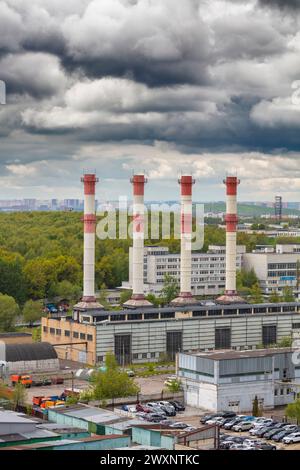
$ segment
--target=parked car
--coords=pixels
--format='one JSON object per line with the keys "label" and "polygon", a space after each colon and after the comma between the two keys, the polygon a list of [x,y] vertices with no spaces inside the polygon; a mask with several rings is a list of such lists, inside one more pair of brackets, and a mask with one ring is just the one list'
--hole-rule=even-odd
{"label": "parked car", "polygon": [[200,418],[200,422],[203,424],[205,424],[207,421],[217,417],[220,417],[220,414],[216,413],[211,414],[205,415]]}
{"label": "parked car", "polygon": [[264,438],[269,439],[270,439],[276,434],[280,431],[279,430],[284,428],[284,423],[278,423],[274,426],[275,427],[271,426],[269,431],[265,433]]}
{"label": "parked car", "polygon": [[224,418],[220,417],[217,417],[210,419],[204,424],[210,425],[214,424],[218,424],[221,425],[224,420]]}
{"label": "parked car", "polygon": [[174,407],[169,402],[165,401],[161,401],[157,403],[166,414],[168,416],[176,416],[176,411]]}
{"label": "parked car", "polygon": [[266,426],[259,428],[258,428],[257,432],[254,434],[259,437],[263,437],[270,429],[270,427],[271,425],[267,426]]}
{"label": "parked car", "polygon": [[140,412],[149,413],[151,412],[151,409],[148,407],[140,403],[137,403],[136,406],[136,411]]}
{"label": "parked car", "polygon": [[173,407],[174,405],[175,410],[178,411],[185,411],[185,407],[181,402],[175,401],[171,401],[169,402]]}
{"label": "parked car", "polygon": [[238,424],[243,421],[243,418],[239,417],[235,417],[237,418],[234,418],[230,421],[223,425],[224,429],[228,430],[232,429],[233,426],[237,424]]}
{"label": "parked car", "polygon": [[254,450],[254,448],[250,446],[248,446],[244,444],[233,444],[230,448],[230,450]]}
{"label": "parked car", "polygon": [[149,414],[142,412],[138,412],[138,414],[137,412],[135,416],[137,417],[137,418],[145,420],[147,415]]}
{"label": "parked car", "polygon": [[276,434],[272,436],[272,440],[276,442],[278,442],[282,441],[284,437],[289,435],[290,434],[291,434],[296,431],[290,430],[282,429],[284,430],[278,430],[280,431]]}
{"label": "parked car", "polygon": [[198,429],[192,426],[189,426],[185,428],[184,431],[187,432],[191,432],[196,430]]}
{"label": "parked car", "polygon": [[171,428],[184,429],[188,427],[188,424],[186,424],[182,422],[175,422],[171,425],[170,426]]}
{"label": "parked car", "polygon": [[284,437],[283,436],[282,442],[285,444],[292,444],[296,442],[300,442],[300,432],[294,432],[296,433],[292,433]]}
{"label": "parked car", "polygon": [[253,426],[252,422],[242,421],[236,424],[232,427],[233,430],[238,432],[239,431],[249,431]]}
{"label": "parked car", "polygon": [[158,423],[166,419],[165,415],[163,415],[156,413],[148,413],[147,415],[146,413],[145,420],[147,421],[154,422]]}
{"label": "parked car", "polygon": [[238,415],[234,412],[228,411],[224,411],[221,416],[224,418],[233,418],[237,416]]}
{"label": "parked car", "polygon": [[165,415],[166,414],[165,412],[157,403],[153,402],[148,402],[146,405],[146,407],[150,409],[152,411],[156,413]]}
{"label": "parked car", "polygon": [[274,422],[268,422],[263,425],[257,426],[254,425],[250,431],[249,431],[251,435],[260,436],[261,438],[264,433],[269,431],[270,430],[273,423]]}
{"label": "parked car", "polygon": [[277,447],[274,445],[267,443],[262,443],[260,444],[255,447],[257,451],[258,450],[277,450]]}

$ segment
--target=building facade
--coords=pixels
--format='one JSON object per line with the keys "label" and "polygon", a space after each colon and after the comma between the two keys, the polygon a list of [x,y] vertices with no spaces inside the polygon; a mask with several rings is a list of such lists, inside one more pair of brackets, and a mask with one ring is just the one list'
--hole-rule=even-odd
{"label": "building facade", "polygon": [[[225,246],[210,245],[207,253],[192,253],[192,278],[191,280],[192,294],[196,296],[209,295],[218,295],[222,293],[225,288],[225,261],[226,253]],[[144,249],[144,287],[145,293],[149,293],[160,294],[163,287],[165,275],[170,275],[180,282],[180,254],[169,253],[168,247],[158,246],[146,246]],[[122,284],[123,288],[132,289],[132,247],[129,250],[129,281]],[[237,246],[236,265],[239,271],[242,265],[242,257],[246,250],[245,246]]]}
{"label": "building facade", "polygon": [[[204,351],[216,349],[254,349],[259,345],[267,346],[279,342],[282,338],[300,334],[300,305],[296,303],[279,303],[281,304],[201,305],[196,305],[192,307],[182,307],[148,308],[132,310],[74,312],[72,319],[62,320],[47,318],[42,318],[42,338],[56,345],[59,341],[59,347],[55,346],[59,357],[67,357],[63,355],[68,353],[68,358],[90,364],[100,364],[104,362],[106,353],[109,351],[115,354],[119,364],[123,365],[133,363],[154,362],[167,355],[170,359],[175,360],[176,353],[180,351]],[[87,361],[79,360],[84,358],[85,352]],[[56,330],[60,330],[59,336]]]}
{"label": "building facade", "polygon": [[254,270],[258,278],[262,289],[265,294],[269,294],[273,292],[281,293],[286,286],[291,287],[295,295],[299,296],[300,266],[300,244],[279,244],[275,247],[269,246],[259,246],[251,253],[245,253],[243,256],[243,267],[247,270],[255,269]]}
{"label": "building facade", "polygon": [[178,375],[182,381],[184,389],[185,399],[188,405],[215,411],[230,410],[238,412],[251,412],[255,397],[257,397],[260,406],[264,409],[285,405],[294,401],[300,382],[300,364],[295,364],[293,360],[293,350],[289,348],[282,348],[278,349],[264,349],[252,351],[216,351],[209,353],[198,353],[190,354],[180,353],[178,359]]}

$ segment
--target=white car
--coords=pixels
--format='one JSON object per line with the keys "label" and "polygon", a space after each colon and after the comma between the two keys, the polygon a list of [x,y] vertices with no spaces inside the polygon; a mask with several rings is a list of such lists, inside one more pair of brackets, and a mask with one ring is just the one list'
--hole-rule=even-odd
{"label": "white car", "polygon": [[249,431],[253,426],[253,424],[251,422],[247,421],[243,421],[233,426],[232,429],[235,431]]}
{"label": "white car", "polygon": [[282,442],[285,444],[291,444],[296,442],[300,442],[300,432],[296,432],[286,436],[282,439]]}
{"label": "white car", "polygon": [[215,417],[217,418],[213,418],[205,422],[207,423],[204,423],[210,425],[215,424],[221,424],[223,422],[224,418],[220,417]]}

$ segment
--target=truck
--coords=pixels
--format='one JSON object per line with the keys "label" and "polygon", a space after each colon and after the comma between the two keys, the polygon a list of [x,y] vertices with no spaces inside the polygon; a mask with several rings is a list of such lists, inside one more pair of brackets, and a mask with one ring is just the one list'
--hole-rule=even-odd
{"label": "truck", "polygon": [[36,406],[45,409],[49,407],[65,405],[65,397],[63,393],[61,396],[56,396],[58,395],[52,396],[35,396],[32,398],[32,402],[33,406]]}
{"label": "truck", "polygon": [[20,375],[16,374],[10,376],[10,380],[13,387],[14,386],[18,383],[20,383],[26,387],[26,388],[30,388],[32,384],[32,377],[29,375]]}

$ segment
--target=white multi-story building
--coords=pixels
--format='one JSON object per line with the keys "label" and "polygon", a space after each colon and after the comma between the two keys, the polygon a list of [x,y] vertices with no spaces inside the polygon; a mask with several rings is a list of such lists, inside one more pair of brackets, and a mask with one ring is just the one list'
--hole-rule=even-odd
{"label": "white multi-story building", "polygon": [[[219,295],[225,288],[225,246],[210,245],[207,253],[192,253],[192,291],[193,295]],[[180,278],[180,253],[170,253],[168,247],[158,246],[146,246],[144,249],[144,290],[146,294],[149,293],[159,294],[163,287],[165,275],[169,275],[175,278],[179,284]],[[130,247],[129,256],[129,282],[122,282],[122,288],[132,289],[132,250]],[[242,256],[246,251],[245,246],[241,245],[237,247],[237,258],[236,256],[237,269],[240,270],[242,265]]]}
{"label": "white multi-story building", "polygon": [[247,270],[254,269],[264,293],[269,294],[275,291],[279,293],[287,286],[292,288],[295,294],[298,295],[300,276],[300,244],[279,244],[275,247],[269,246],[257,246],[253,252],[243,254],[243,267]]}

